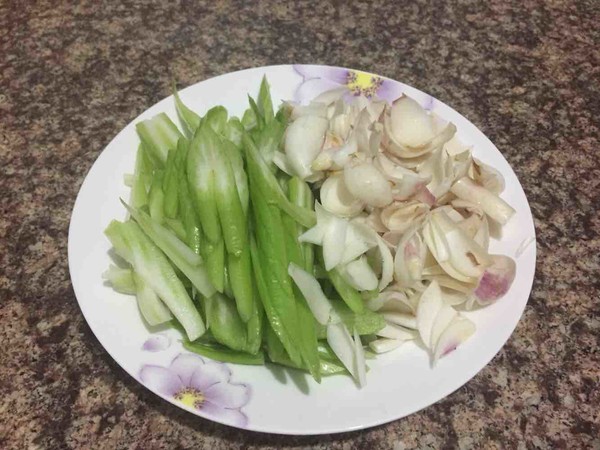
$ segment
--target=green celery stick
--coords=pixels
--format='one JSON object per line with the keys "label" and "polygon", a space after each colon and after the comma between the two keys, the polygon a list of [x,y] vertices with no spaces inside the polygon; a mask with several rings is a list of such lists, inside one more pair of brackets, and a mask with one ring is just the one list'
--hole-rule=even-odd
{"label": "green celery stick", "polygon": [[[270,327],[267,327],[266,336],[266,340],[267,356],[272,363],[304,371],[308,371],[305,367],[292,361],[286,353],[281,343]],[[349,374],[343,365],[339,361],[321,358],[319,372],[322,376],[326,376],[340,374]]]}
{"label": "green celery stick", "polygon": [[265,121],[254,99],[249,95],[248,94],[248,99],[250,107],[254,114],[254,116],[256,120],[256,128],[261,131],[265,124]]}
{"label": "green celery stick", "polygon": [[213,244],[218,245],[222,240],[221,228],[218,216],[215,194],[215,176],[211,162],[211,140],[209,136],[206,132],[207,127],[202,126],[195,135],[190,145],[187,161],[187,173],[190,190],[196,205],[196,211],[200,220],[203,232],[207,239]]}
{"label": "green celery stick", "polygon": [[206,269],[203,264],[200,256],[195,253],[173,233],[161,225],[153,221],[145,212],[131,208],[123,202],[123,203],[133,218],[142,229],[150,238],[167,256],[173,263],[190,281],[195,288],[204,296],[209,296],[213,294],[215,290],[211,283]]}
{"label": "green celery stick", "polygon": [[164,223],[164,193],[162,189],[163,171],[155,171],[148,196],[148,206],[150,215],[155,222],[160,223]]}
{"label": "green celery stick", "polygon": [[209,279],[217,292],[223,293],[224,290],[225,257],[225,247],[224,242],[222,239],[216,244],[211,243],[203,233],[200,239],[200,254],[205,262],[205,265]]}
{"label": "green celery stick", "polygon": [[173,231],[178,238],[186,243],[187,236],[185,228],[183,224],[180,220],[176,219],[165,218],[165,223],[169,229]]}
{"label": "green celery stick", "polygon": [[107,270],[102,274],[102,278],[110,283],[114,290],[124,294],[132,295],[136,293],[136,286],[133,277],[133,272],[131,268],[121,268],[111,264]]}
{"label": "green celery stick", "polygon": [[248,108],[244,113],[242,117],[241,123],[242,123],[244,129],[249,132],[250,131],[257,127],[257,119],[254,112],[251,108]]}
{"label": "green celery stick", "polygon": [[178,196],[179,204],[179,211],[182,224],[185,231],[186,238],[185,240],[187,244],[196,254],[200,254],[200,244],[201,234],[200,223],[197,215],[195,209],[188,183],[186,170],[187,164],[187,149],[185,152],[181,151],[178,153],[177,168]]}
{"label": "green celery stick", "polygon": [[[316,322],[314,317],[307,303],[302,294],[294,283],[293,287],[298,316],[299,332],[300,340],[299,345],[305,365],[313,377],[318,383],[321,380],[320,365],[317,347]],[[292,262],[300,267],[304,266],[304,256],[298,238],[300,234],[300,226],[290,217],[284,214],[282,214],[282,221],[284,228],[286,250],[289,262]],[[299,197],[297,189],[288,189],[290,193],[290,201],[295,204],[303,204],[303,198]]]}
{"label": "green celery stick", "polygon": [[238,256],[231,254],[227,254],[227,263],[228,273],[232,291],[234,296],[239,314],[244,322],[248,322],[254,314],[253,278],[249,244],[243,248],[242,253]]}
{"label": "green celery stick", "polygon": [[168,151],[176,148],[178,139],[182,136],[176,125],[170,119],[165,113],[160,113],[151,119],[140,122],[136,126],[136,130],[142,142],[157,165],[161,168],[166,163]]}
{"label": "green celery stick", "polygon": [[225,134],[226,132],[228,117],[228,113],[226,109],[222,106],[215,106],[209,110],[206,114],[205,119],[207,125],[215,132],[219,134]]}
{"label": "green celery stick", "polygon": [[207,128],[206,131],[206,139],[209,141],[207,145],[210,153],[210,161],[214,175],[214,192],[220,224],[227,251],[235,256],[240,256],[244,248],[247,248],[247,220],[243,211],[236,185],[236,180],[228,156],[228,152],[224,149],[225,145],[219,136]]}
{"label": "green celery stick", "polygon": [[146,322],[151,326],[155,326],[167,322],[172,319],[171,313],[165,304],[160,299],[156,293],[152,289],[141,277],[134,273],[133,276],[136,288],[136,297],[139,310]]}
{"label": "green celery stick", "polygon": [[216,341],[233,350],[241,351],[245,351],[247,342],[246,326],[238,314],[235,305],[233,301],[225,296],[217,293],[211,297],[205,299],[207,310],[206,314],[211,327],[211,332]]}
{"label": "green celery stick", "polygon": [[152,166],[145,153],[143,144],[139,144],[136,156],[135,168],[133,176],[133,180],[131,188],[130,203],[137,208],[146,205],[148,202],[148,193],[147,191],[152,170]]}
{"label": "green celery stick", "polygon": [[255,354],[250,354],[245,352],[235,351],[228,348],[216,345],[203,344],[198,342],[190,342],[186,340],[183,342],[183,346],[186,350],[217,361],[228,363],[250,365],[264,365],[264,356],[262,352],[258,352]]}
{"label": "green celery stick", "polygon": [[239,118],[235,117],[231,117],[228,122],[224,136],[230,141],[235,144],[236,147],[241,148],[242,143],[241,143],[243,132],[244,134],[244,128]]}
{"label": "green celery stick", "polygon": [[226,153],[234,175],[236,187],[238,192],[240,201],[244,214],[246,215],[248,210],[249,198],[248,182],[247,175],[244,169],[244,164],[241,151],[235,144],[228,140],[224,140],[222,149]]}
{"label": "green celery stick", "polygon": [[[360,313],[364,311],[365,308],[363,299],[360,293],[346,281],[337,268],[334,268],[326,273],[328,277],[335,289],[342,299],[351,310],[356,313]],[[324,259],[321,251],[318,251],[320,264],[324,267]]]}
{"label": "green celery stick", "polygon": [[276,166],[272,162],[276,151],[278,151],[282,140],[285,129],[278,121],[271,121],[261,130],[256,141],[256,145],[260,152],[264,160],[271,168],[274,172],[278,170]]}
{"label": "green celery stick", "polygon": [[[290,198],[294,204],[305,207],[312,210],[314,206],[314,201],[312,193],[307,183],[296,177],[292,177],[289,181],[289,188]],[[314,270],[314,252],[313,245],[309,243],[301,243],[300,246],[302,250],[304,263],[304,268],[307,272],[312,274]],[[298,224],[298,236],[303,233],[306,229]]]}
{"label": "green celery stick", "polygon": [[181,100],[178,92],[174,82],[172,89],[175,102],[176,111],[182,125],[184,132],[189,139],[191,139],[199,125],[200,125],[201,117],[185,105]]}
{"label": "green celery stick", "polygon": [[264,119],[266,124],[267,124],[274,119],[274,115],[272,99],[270,92],[270,88],[266,76],[264,76],[261,83],[259,93],[257,100],[257,106],[260,113]]}
{"label": "green celery stick", "polygon": [[248,353],[255,354],[259,351],[262,343],[263,325],[263,312],[258,294],[257,287],[253,285],[253,315],[247,323],[247,345],[246,350]]}
{"label": "green celery stick", "polygon": [[[362,336],[365,335],[374,334],[385,326],[385,321],[381,315],[366,308],[360,313],[353,313],[343,301],[331,298],[330,300],[335,310],[347,327],[351,330],[356,327],[358,334]],[[326,339],[326,327],[319,324],[317,324],[317,333],[318,339]]]}
{"label": "green celery stick", "polygon": [[269,324],[267,328],[271,328],[289,356],[297,365],[301,364],[301,356],[292,336],[288,330],[284,325],[284,322],[274,302],[265,278],[265,267],[263,263],[262,257],[259,253],[255,240],[252,236],[250,243],[252,261],[258,293],[268,320]]}
{"label": "green celery stick", "polygon": [[292,217],[303,226],[308,228],[313,226],[316,222],[315,214],[312,210],[294,205],[289,201],[279,185],[277,179],[263,159],[251,138],[246,133],[243,137],[244,148],[248,167],[251,178],[254,171],[253,181],[258,188],[262,193],[261,195],[268,199],[269,203],[277,204],[281,210]]}
{"label": "green celery stick", "polygon": [[[178,188],[177,175],[178,177],[177,168],[175,164],[176,150],[169,151],[169,152],[165,166],[165,173],[162,186],[164,194],[164,213],[166,217],[174,219],[178,214]],[[182,142],[183,138],[178,141]]]}
{"label": "green celery stick", "polygon": [[134,221],[120,222],[113,220],[106,229],[105,233],[115,248],[118,254],[124,258],[132,265],[135,272],[158,296],[162,300],[184,328],[189,339],[194,340],[201,336],[205,330],[203,321],[192,300],[162,251],[150,240],[138,225]]}

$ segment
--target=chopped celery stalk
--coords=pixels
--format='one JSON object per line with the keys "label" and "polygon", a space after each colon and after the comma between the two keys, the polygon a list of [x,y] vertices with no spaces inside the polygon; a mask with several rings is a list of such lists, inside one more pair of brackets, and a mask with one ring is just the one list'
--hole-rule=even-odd
{"label": "chopped celery stalk", "polygon": [[200,125],[201,117],[185,105],[180,98],[179,94],[174,83],[172,88],[174,97],[176,110],[184,131],[187,137],[191,139],[199,125]]}
{"label": "chopped celery stalk", "polygon": [[237,147],[240,148],[242,144],[241,139],[242,141],[242,136],[244,132],[244,128],[239,118],[235,117],[231,117],[228,122],[224,136],[230,141]]}
{"label": "chopped celery stalk", "polygon": [[230,284],[236,303],[238,312],[244,322],[248,322],[254,314],[254,309],[253,280],[251,259],[249,246],[246,245],[239,257],[232,254],[227,254],[227,265]]}
{"label": "chopped celery stalk", "polygon": [[[314,379],[318,382],[321,380],[320,367],[317,345],[317,339],[315,318],[312,313],[307,301],[297,286],[293,287],[298,316],[299,330],[299,339],[300,350],[305,364]],[[281,219],[285,229],[284,231],[286,250],[289,261],[293,264],[300,266],[304,265],[303,254],[298,238],[300,231],[298,224],[290,217],[284,214]],[[295,189],[285,189],[290,191],[290,200],[296,204],[302,200],[297,197]]]}
{"label": "chopped celery stalk", "polygon": [[253,285],[253,315],[247,323],[247,345],[246,350],[248,353],[255,354],[259,351],[262,344],[263,334],[263,312],[257,290],[258,289]]}
{"label": "chopped celery stalk", "polygon": [[151,119],[140,122],[136,125],[137,132],[142,142],[153,158],[161,167],[166,163],[169,150],[176,149],[177,142],[182,135],[177,127],[165,113],[160,113]]}
{"label": "chopped celery stalk", "polygon": [[282,320],[293,342],[297,345],[298,333],[298,322],[295,299],[290,278],[287,273],[288,259],[286,249],[285,234],[281,217],[281,213],[274,205],[269,205],[258,189],[252,189],[252,186],[257,186],[251,170],[250,175],[252,206],[255,217],[255,230],[263,277],[269,293],[269,298]]}
{"label": "chopped celery stalk", "polygon": [[244,214],[247,214],[249,201],[248,179],[244,167],[242,155],[240,150],[235,144],[228,140],[224,140],[222,149],[226,153],[232,168],[239,197]]}
{"label": "chopped celery stalk", "polygon": [[270,92],[270,88],[266,76],[264,76],[261,83],[258,98],[257,106],[260,113],[264,119],[267,124],[273,120],[274,118],[273,104]]}
{"label": "chopped celery stalk", "polygon": [[225,247],[222,239],[216,244],[211,243],[204,235],[200,240],[200,254],[205,261],[205,265],[209,279],[214,287],[218,292],[223,293],[224,289],[225,259]]}
{"label": "chopped celery stalk", "polygon": [[222,106],[217,106],[212,108],[207,112],[205,117],[206,123],[213,131],[219,134],[225,134],[226,132],[228,117],[228,113],[226,109]]}
{"label": "chopped celery stalk", "polygon": [[164,303],[160,299],[156,293],[152,289],[141,277],[136,274],[133,274],[136,290],[136,297],[139,310],[146,322],[151,326],[155,326],[167,322],[172,319],[171,313]]}
{"label": "chopped celery stalk", "polygon": [[[178,184],[177,179],[178,175],[175,163],[176,153],[178,153],[174,150],[169,152],[165,167],[165,174],[163,180],[164,204],[164,213],[167,218],[176,218],[178,213]],[[182,142],[181,138],[179,142]]]}
{"label": "chopped celery stalk", "polygon": [[264,126],[264,118],[261,113],[254,99],[249,95],[248,94],[248,99],[250,107],[253,112],[256,119],[256,126],[260,131]]}
{"label": "chopped celery stalk", "polygon": [[[353,313],[346,305],[343,301],[336,299],[331,299],[330,301],[333,307],[335,314],[337,314],[349,329],[356,328],[359,335],[365,335],[374,334],[385,327],[386,323],[382,315],[366,308],[360,313]],[[326,326],[317,325],[317,331],[318,339],[324,339],[326,336]]]}
{"label": "chopped celery stalk", "polygon": [[[289,181],[289,192],[290,200],[295,204],[299,206],[303,206],[312,210],[314,206],[314,202],[312,193],[307,183],[296,177],[292,177]],[[313,245],[307,242],[304,242],[299,245],[303,253],[304,269],[309,273],[313,274],[314,256],[314,252]],[[298,228],[298,235],[296,235],[296,239],[305,229]]]}
{"label": "chopped celery stalk", "polygon": [[103,279],[109,282],[114,289],[120,293],[132,295],[136,293],[136,287],[133,276],[133,271],[129,268],[121,268],[111,264],[107,270],[102,275]]}
{"label": "chopped celery stalk", "polygon": [[[358,291],[348,283],[337,268],[334,268],[327,272],[328,277],[335,289],[342,299],[351,310],[356,313],[361,313],[364,309],[364,302],[362,297]],[[320,259],[320,263],[324,265],[324,259],[321,251],[318,251]]]}
{"label": "chopped celery stalk", "polygon": [[315,214],[312,210],[294,205],[289,201],[279,185],[276,177],[270,170],[268,166],[260,154],[254,143],[246,133],[243,137],[244,148],[246,153],[249,173],[251,177],[254,172],[254,178],[253,183],[262,191],[262,195],[271,203],[277,204],[282,211],[289,215],[302,225],[307,228],[314,226],[316,222]]}
{"label": "chopped celery stalk", "polygon": [[209,137],[213,134],[206,134],[206,127],[202,126],[196,134],[190,145],[187,161],[187,173],[190,189],[196,204],[196,211],[200,220],[204,234],[211,243],[218,244],[222,239],[221,227],[218,216],[215,194],[215,176],[211,161],[211,155],[212,151],[210,147],[213,143]]}
{"label": "chopped celery stalk", "polygon": [[273,171],[277,170],[276,166],[271,164],[273,160],[276,151],[278,151],[285,129],[278,121],[270,121],[261,131],[258,137],[256,144],[265,162],[270,165]]}
{"label": "chopped celery stalk", "polygon": [[148,197],[148,203],[149,211],[150,215],[155,222],[163,224],[164,220],[164,193],[162,189],[163,172],[158,170],[154,175]]}
{"label": "chopped celery stalk", "polygon": [[189,339],[194,340],[201,336],[205,330],[203,321],[192,300],[162,251],[147,237],[138,224],[132,221],[120,222],[113,220],[106,229],[105,233],[119,254],[126,259],[132,265],[135,272],[159,297],[183,326]]}
{"label": "chopped celery stalk", "polygon": [[221,228],[227,251],[235,256],[241,255],[243,249],[247,247],[247,220],[244,213],[236,185],[235,177],[228,156],[221,138],[206,127],[205,136],[210,157],[209,161],[214,174],[214,194]]}
{"label": "chopped celery stalk", "polygon": [[252,261],[258,293],[269,323],[268,329],[272,329],[276,340],[281,344],[291,359],[297,364],[301,364],[301,357],[291,334],[284,325],[283,320],[277,308],[276,308],[266,281],[264,272],[266,268],[263,265],[263,258],[259,254],[255,240],[252,237],[250,244]]}
{"label": "chopped celery stalk", "polygon": [[253,129],[257,126],[257,120],[254,111],[250,108],[244,112],[241,122],[243,127],[246,131],[249,131]]}
{"label": "chopped celery stalk", "polygon": [[179,239],[185,242],[186,242],[187,236],[186,231],[182,222],[177,219],[175,219],[165,218],[165,222],[169,229],[171,229]]}
{"label": "chopped celery stalk", "polygon": [[184,341],[183,346],[186,350],[217,361],[228,363],[250,365],[264,365],[264,356],[262,352],[258,352],[255,354],[251,354],[230,349],[225,347],[214,345],[204,344],[197,342]]}
{"label": "chopped celery stalk", "polygon": [[190,281],[195,288],[204,296],[210,296],[215,292],[215,288],[212,286],[205,268],[202,263],[202,258],[191,250],[187,245],[180,240],[170,231],[161,225],[155,222],[144,212],[140,210],[135,210],[124,203],[130,214],[142,229],[150,238],[167,256],[173,263]]}
{"label": "chopped celery stalk", "polygon": [[186,264],[192,266],[198,266],[202,264],[202,258],[191,250],[187,245],[177,238],[177,236],[163,226],[153,221],[144,211],[133,208],[121,200],[126,209],[142,229],[156,245],[172,259],[171,255],[176,255],[174,259],[185,261]]}
{"label": "chopped celery stalk", "polygon": [[191,195],[186,176],[185,169],[185,163],[184,161],[179,169],[178,182],[179,193],[178,197],[180,204],[179,209],[182,223],[185,230],[187,244],[195,253],[200,254],[200,243],[201,235],[200,224],[191,197]]}
{"label": "chopped celery stalk", "polygon": [[291,113],[291,108],[287,105],[285,103],[280,106],[280,107],[278,111],[275,116],[275,120],[277,120],[284,128],[284,130],[288,126]]}
{"label": "chopped celery stalk", "polygon": [[[308,371],[305,367],[292,361],[286,353],[281,343],[271,328],[267,326],[266,337],[267,356],[272,363],[304,371]],[[347,374],[347,371],[335,356],[333,358],[329,357],[319,359],[320,366],[319,369],[319,373],[324,376],[339,374],[343,373]]]}
{"label": "chopped celery stalk", "polygon": [[131,186],[130,203],[137,208],[142,206],[148,203],[148,194],[147,190],[152,170],[151,164],[147,159],[143,145],[140,144],[137,151],[134,174],[132,175]]}
{"label": "chopped celery stalk", "polygon": [[212,334],[216,341],[224,345],[233,350],[244,351],[246,348],[247,337],[245,325],[238,314],[234,302],[225,296],[217,293],[211,297],[205,299],[207,320],[210,324]]}

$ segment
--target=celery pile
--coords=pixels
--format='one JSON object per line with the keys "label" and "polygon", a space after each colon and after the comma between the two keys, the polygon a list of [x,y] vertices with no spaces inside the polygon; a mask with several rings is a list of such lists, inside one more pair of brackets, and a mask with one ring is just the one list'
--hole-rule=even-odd
{"label": "celery pile", "polygon": [[185,106],[175,90],[174,98],[181,129],[164,113],[136,125],[140,141],[133,175],[126,177],[132,192],[127,202],[123,202],[129,214],[127,222],[112,221],[105,232],[116,252],[127,264],[121,267],[111,266],[104,276],[118,292],[135,294],[140,313],[149,326],[167,323],[183,331],[185,349],[216,360],[242,364],[262,364],[266,361],[306,371],[318,382],[325,375],[349,373],[363,386],[366,371],[364,347],[385,324],[383,316],[364,307],[364,298],[374,293],[357,291],[337,270],[325,270],[322,248],[297,238],[316,225],[313,193],[309,184],[280,170],[273,160],[281,151],[290,111],[285,105],[275,112],[267,81],[263,79],[257,99],[249,98],[249,107],[241,118],[231,117],[223,106],[215,106],[202,117]]}

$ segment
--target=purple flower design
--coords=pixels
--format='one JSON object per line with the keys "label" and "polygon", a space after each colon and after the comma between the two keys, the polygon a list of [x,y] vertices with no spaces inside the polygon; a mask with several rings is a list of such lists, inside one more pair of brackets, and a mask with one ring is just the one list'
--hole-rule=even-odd
{"label": "purple flower design", "polygon": [[243,427],[247,426],[248,418],[240,409],[250,400],[250,387],[244,384],[230,383],[231,371],[225,364],[209,360],[205,360],[197,355],[181,353],[166,367],[151,365],[143,365],[140,374],[140,380],[148,387],[163,396],[176,400],[189,408],[193,408],[203,413],[207,416],[236,427]]}
{"label": "purple flower design", "polygon": [[348,91],[346,98],[353,96],[363,95],[368,98],[375,97],[390,102],[392,102],[401,96],[403,89],[400,83],[390,80],[365,72],[360,71],[327,66],[307,65],[294,65],[294,70],[305,79],[297,89],[295,95],[296,102],[308,102],[324,92],[338,88],[345,87]]}
{"label": "purple flower design", "polygon": [[153,352],[157,352],[165,350],[170,347],[171,343],[171,339],[167,336],[159,334],[152,336],[146,340],[142,346],[143,351]]}

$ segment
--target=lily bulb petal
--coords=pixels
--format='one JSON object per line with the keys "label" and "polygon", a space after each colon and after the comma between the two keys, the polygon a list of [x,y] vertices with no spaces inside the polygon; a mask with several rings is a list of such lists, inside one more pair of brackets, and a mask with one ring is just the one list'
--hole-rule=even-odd
{"label": "lily bulb petal", "polygon": [[330,212],[342,217],[353,217],[360,213],[364,207],[364,203],[351,195],[345,185],[342,174],[338,174],[331,176],[325,180],[320,189],[320,197],[323,207]]}
{"label": "lily bulb petal", "polygon": [[393,104],[390,114],[391,126],[391,130],[396,140],[405,145],[411,147],[419,147],[425,145],[434,137],[435,133],[434,125],[431,116],[414,100],[407,96],[403,96]]}
{"label": "lily bulb petal", "polygon": [[486,269],[481,279],[477,288],[474,293],[479,304],[486,305],[490,304],[506,294],[510,288],[515,277],[516,271],[516,262],[511,258],[504,255],[491,255],[492,259],[492,265]]}
{"label": "lily bulb petal", "polygon": [[430,209],[429,206],[414,200],[404,202],[394,202],[381,211],[381,222],[391,231],[403,232],[411,227],[422,222],[425,218]]}
{"label": "lily bulb petal", "polygon": [[474,323],[465,317],[460,315],[448,326],[440,336],[436,345],[433,358],[433,364],[435,365],[438,359],[448,354],[453,351],[475,333],[476,329]]}
{"label": "lily bulb petal", "polygon": [[499,171],[475,158],[473,158],[471,166],[468,171],[470,177],[492,193],[499,195],[504,190],[505,186],[504,178]]}
{"label": "lily bulb petal", "polygon": [[422,293],[417,310],[416,318],[418,331],[422,340],[426,347],[430,349],[432,348],[431,337],[434,323],[438,314],[444,305],[443,303],[441,290],[439,285],[436,281],[432,281],[424,292]]}
{"label": "lily bulb petal", "polygon": [[371,163],[365,162],[354,165],[347,165],[344,169],[344,180],[349,192],[355,197],[361,200],[367,204],[376,207],[384,207],[392,202],[392,190],[390,184],[382,174]]}
{"label": "lily bulb petal", "polygon": [[369,348],[374,352],[378,354],[385,353],[396,349],[402,345],[406,340],[399,339],[379,338],[369,343]]}
{"label": "lily bulb petal", "polygon": [[311,165],[314,160],[322,149],[324,140],[328,125],[327,119],[321,117],[310,115],[300,117],[289,125],[285,135],[285,151],[289,164],[291,168],[299,178],[305,179],[312,175]]}

